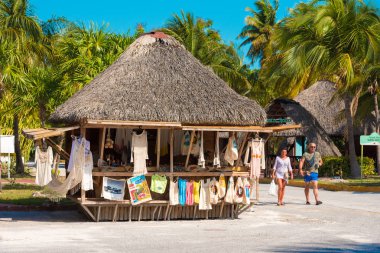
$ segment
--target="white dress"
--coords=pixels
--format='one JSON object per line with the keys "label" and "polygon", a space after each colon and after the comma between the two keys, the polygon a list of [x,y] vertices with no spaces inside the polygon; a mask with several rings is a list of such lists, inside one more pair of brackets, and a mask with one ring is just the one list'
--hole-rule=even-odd
{"label": "white dress", "polygon": [[[265,149],[264,142],[260,140],[258,141],[253,140],[248,142],[248,146],[245,155],[244,164],[250,168],[250,178],[252,179],[259,178],[261,173],[261,169],[265,171]],[[248,159],[250,155],[250,160],[248,163]]]}
{"label": "white dress", "polygon": [[35,183],[38,185],[43,186],[47,185],[51,180],[52,182],[52,177],[51,172],[53,164],[53,152],[51,147],[49,146],[45,152],[40,149],[38,145],[36,148],[35,158],[36,168],[36,174]]}
{"label": "white dress", "polygon": [[144,130],[140,135],[136,134],[136,132],[133,132],[132,137],[131,156],[131,160],[134,164],[134,169],[133,174],[136,175],[146,174],[147,172],[146,164],[146,160],[149,159],[148,154],[148,149],[147,132]]}
{"label": "white dress", "polygon": [[209,188],[210,184],[210,179],[207,179],[207,181],[201,180],[200,195],[199,206],[199,210],[208,210],[212,209],[212,206],[210,200],[210,192]]}

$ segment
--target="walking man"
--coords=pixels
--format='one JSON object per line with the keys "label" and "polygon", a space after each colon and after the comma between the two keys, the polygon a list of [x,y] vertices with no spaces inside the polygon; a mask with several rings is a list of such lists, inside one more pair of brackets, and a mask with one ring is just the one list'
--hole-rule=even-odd
{"label": "walking man", "polygon": [[306,204],[310,206],[310,202],[309,193],[310,185],[312,186],[315,199],[317,206],[323,203],[319,200],[318,191],[318,169],[323,163],[321,155],[319,152],[316,152],[316,143],[309,143],[308,148],[308,152],[304,153],[300,161],[299,167],[301,176],[304,176],[305,186],[305,190],[304,190],[306,198]]}

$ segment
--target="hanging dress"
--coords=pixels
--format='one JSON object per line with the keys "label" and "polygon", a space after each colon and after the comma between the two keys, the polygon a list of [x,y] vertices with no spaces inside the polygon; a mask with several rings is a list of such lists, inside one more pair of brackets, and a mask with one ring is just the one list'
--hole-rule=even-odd
{"label": "hanging dress", "polygon": [[132,137],[131,156],[131,160],[134,164],[134,169],[133,174],[134,176],[139,175],[146,174],[147,172],[146,164],[146,160],[149,159],[148,154],[148,148],[147,133],[145,130],[140,134],[139,135],[135,132],[133,132]]}
{"label": "hanging dress", "polygon": [[40,149],[37,145],[35,155],[36,171],[37,169],[36,174],[35,183],[38,185],[43,186],[47,185],[51,180],[52,182],[52,177],[51,172],[53,164],[53,152],[51,147],[49,146],[45,152]]}
{"label": "hanging dress", "polygon": [[[252,179],[259,178],[261,173],[261,169],[265,170],[265,153],[264,142],[261,140],[253,140],[248,142],[248,146],[246,152],[244,162],[244,164],[250,168],[250,178]],[[250,155],[250,160],[248,163],[248,159]]]}
{"label": "hanging dress", "polygon": [[234,201],[235,190],[234,189],[234,180],[232,176],[229,178],[227,190],[225,197],[225,202],[230,203],[232,204]]}
{"label": "hanging dress", "polygon": [[238,177],[235,187],[235,191],[234,200],[235,203],[241,203],[243,202],[244,192],[244,187],[241,177]]}
{"label": "hanging dress", "polygon": [[170,182],[169,199],[169,204],[172,205],[178,205],[179,203],[179,196],[178,181],[175,181],[171,180]]}
{"label": "hanging dress", "polygon": [[210,191],[210,200],[211,204],[217,204],[219,199],[219,183],[214,177],[210,183],[209,189]]}
{"label": "hanging dress", "polygon": [[210,184],[210,180],[209,177],[206,181],[202,180],[201,181],[200,195],[199,204],[199,210],[208,210],[212,209],[212,206],[210,202],[210,192],[209,188]]}
{"label": "hanging dress", "polygon": [[226,193],[226,183],[225,178],[223,174],[221,174],[219,178],[219,189],[218,194],[220,199],[224,198]]}
{"label": "hanging dress", "polygon": [[194,181],[193,184],[193,189],[194,203],[195,203],[199,204],[200,194],[200,182],[198,182]]}
{"label": "hanging dress", "polygon": [[186,183],[186,205],[193,205],[194,203],[194,193],[193,195],[194,190],[194,186],[193,181],[191,181]]}
{"label": "hanging dress", "polygon": [[250,189],[251,187],[249,182],[247,178],[244,178],[243,181],[244,193],[243,200],[243,204],[249,205],[250,203]]}

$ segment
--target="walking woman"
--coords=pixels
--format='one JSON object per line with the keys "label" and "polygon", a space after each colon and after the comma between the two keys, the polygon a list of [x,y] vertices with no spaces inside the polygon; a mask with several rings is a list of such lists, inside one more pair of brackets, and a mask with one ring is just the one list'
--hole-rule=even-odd
{"label": "walking woman", "polygon": [[276,179],[278,186],[278,201],[277,205],[280,206],[280,205],[284,205],[283,198],[284,200],[285,187],[289,179],[289,175],[290,175],[290,179],[293,179],[293,175],[292,170],[290,159],[287,155],[287,150],[288,149],[284,148],[281,151],[280,156],[277,156],[274,165],[272,174],[272,178],[276,178]]}

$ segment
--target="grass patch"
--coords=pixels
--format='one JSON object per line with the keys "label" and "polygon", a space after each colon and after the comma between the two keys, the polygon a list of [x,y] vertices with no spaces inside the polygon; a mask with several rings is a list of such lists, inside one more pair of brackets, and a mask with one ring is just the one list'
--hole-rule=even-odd
{"label": "grass patch", "polygon": [[[3,185],[2,193],[0,191],[0,203],[5,204],[27,205],[28,206],[42,206],[56,204],[55,202],[51,202],[48,198],[33,197],[33,193],[37,191],[41,191],[43,188],[39,186],[35,185],[27,184],[21,184],[15,183],[17,184],[7,184]],[[62,199],[59,203],[59,205],[73,205],[74,203],[67,199]]]}

